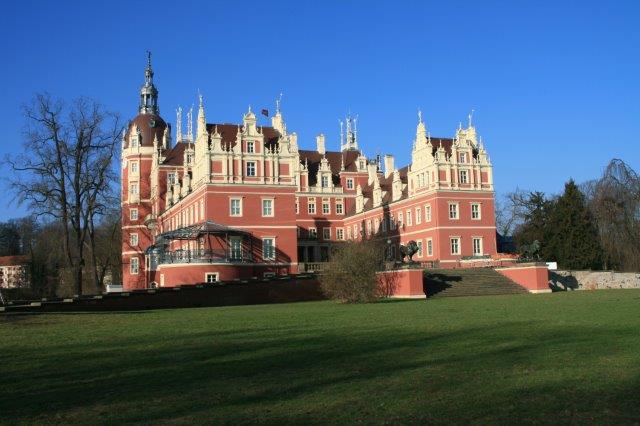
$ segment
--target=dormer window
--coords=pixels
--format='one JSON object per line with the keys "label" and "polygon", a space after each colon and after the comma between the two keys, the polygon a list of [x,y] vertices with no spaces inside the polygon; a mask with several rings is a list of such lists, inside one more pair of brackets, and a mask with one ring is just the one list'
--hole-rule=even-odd
{"label": "dormer window", "polygon": [[468,183],[468,172],[465,170],[461,170],[459,173],[459,179],[460,183],[464,184]]}
{"label": "dormer window", "polygon": [[187,164],[191,164],[193,160],[193,154],[191,153],[187,153],[186,158],[186,160]]}
{"label": "dormer window", "polygon": [[254,142],[252,141],[248,141],[247,144],[247,153],[254,153],[255,151]]}
{"label": "dormer window", "polygon": [[466,163],[467,161],[466,153],[460,153],[459,155],[460,159],[460,163]]}
{"label": "dormer window", "polygon": [[365,169],[365,162],[364,160],[360,160],[359,163],[359,167],[361,170]]}
{"label": "dormer window", "polygon": [[138,147],[139,143],[139,139],[138,135],[135,135],[131,137],[131,147],[134,148]]}
{"label": "dormer window", "polygon": [[256,163],[252,161],[250,161],[246,163],[246,176],[256,176]]}
{"label": "dormer window", "polygon": [[321,185],[324,189],[325,188],[329,187],[329,177],[325,175],[321,177]]}

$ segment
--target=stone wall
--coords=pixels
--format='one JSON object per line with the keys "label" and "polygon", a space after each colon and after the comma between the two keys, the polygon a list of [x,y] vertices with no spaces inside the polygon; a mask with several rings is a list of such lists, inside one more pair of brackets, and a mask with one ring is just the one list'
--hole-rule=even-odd
{"label": "stone wall", "polygon": [[628,273],[608,271],[549,271],[549,275],[550,285],[557,290],[585,290],[608,289],[640,289],[640,273]]}

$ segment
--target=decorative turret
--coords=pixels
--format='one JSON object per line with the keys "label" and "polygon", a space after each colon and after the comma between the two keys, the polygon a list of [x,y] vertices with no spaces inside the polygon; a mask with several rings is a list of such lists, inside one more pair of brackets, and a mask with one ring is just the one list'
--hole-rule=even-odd
{"label": "decorative turret", "polygon": [[[357,117],[353,118],[349,115],[346,119],[347,122],[340,121],[341,133],[340,137],[341,143],[341,151],[354,150],[358,150],[357,131]],[[346,134],[345,136],[344,130],[344,126],[346,122]]]}
{"label": "decorative turret", "polygon": [[359,184],[358,183],[356,190],[356,213],[361,213],[364,209],[364,198],[361,185]]}
{"label": "decorative turret", "polygon": [[153,77],[154,75],[151,64],[151,52],[147,52],[148,59],[145,71],[145,82],[141,88],[140,93],[140,99],[139,114],[159,114],[158,99],[158,91],[153,83]]}
{"label": "decorative turret", "polygon": [[197,121],[196,137],[196,141],[199,142],[204,141],[206,144],[207,135],[205,114],[203,100],[203,96],[199,94],[199,107]]}
{"label": "decorative turret", "polygon": [[427,136],[426,127],[424,123],[422,118],[422,114],[421,110],[418,110],[418,117],[419,119],[416,131],[416,139],[414,149],[418,149],[423,147],[428,143]]}

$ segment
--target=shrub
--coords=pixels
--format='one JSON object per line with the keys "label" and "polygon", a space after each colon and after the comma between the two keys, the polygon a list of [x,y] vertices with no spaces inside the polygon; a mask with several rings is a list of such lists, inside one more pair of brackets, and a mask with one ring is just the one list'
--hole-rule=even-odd
{"label": "shrub", "polygon": [[375,273],[384,269],[384,243],[371,240],[366,240],[361,242],[346,242],[334,247],[328,266],[319,277],[323,292],[327,297],[349,303],[360,303],[373,301],[382,296]]}

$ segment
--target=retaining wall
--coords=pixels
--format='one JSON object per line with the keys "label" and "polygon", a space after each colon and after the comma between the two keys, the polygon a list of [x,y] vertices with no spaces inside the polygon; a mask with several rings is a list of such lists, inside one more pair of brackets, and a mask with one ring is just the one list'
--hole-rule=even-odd
{"label": "retaining wall", "polygon": [[608,289],[640,289],[640,273],[628,273],[609,271],[566,271],[559,270],[555,271],[549,271],[549,275],[550,285],[558,290],[585,290]]}

